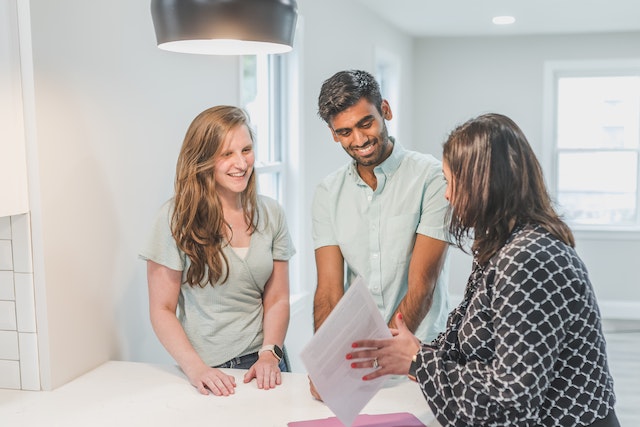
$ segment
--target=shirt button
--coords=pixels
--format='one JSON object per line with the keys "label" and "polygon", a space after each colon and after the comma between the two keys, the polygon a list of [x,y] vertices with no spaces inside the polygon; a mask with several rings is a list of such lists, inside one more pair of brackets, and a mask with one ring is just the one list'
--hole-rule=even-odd
{"label": "shirt button", "polygon": [[368,196],[367,197],[368,201],[371,201],[372,200],[372,196],[370,195]]}
{"label": "shirt button", "polygon": [[378,253],[374,253],[373,255],[372,253],[372,258],[378,258]]}

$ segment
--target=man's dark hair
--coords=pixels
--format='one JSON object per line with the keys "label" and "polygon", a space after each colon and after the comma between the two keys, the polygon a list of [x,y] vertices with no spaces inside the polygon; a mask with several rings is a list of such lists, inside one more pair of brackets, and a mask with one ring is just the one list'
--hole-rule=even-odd
{"label": "man's dark hair", "polygon": [[382,116],[382,98],[379,85],[375,79],[370,73],[360,70],[348,70],[338,72],[324,82],[321,88],[318,100],[318,114],[328,125],[336,114],[338,114],[354,105],[363,98],[375,106]]}

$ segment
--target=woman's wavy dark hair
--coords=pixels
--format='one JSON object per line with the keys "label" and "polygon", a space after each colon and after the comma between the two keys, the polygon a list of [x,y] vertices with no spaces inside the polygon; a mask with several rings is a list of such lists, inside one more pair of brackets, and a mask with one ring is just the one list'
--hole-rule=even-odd
{"label": "woman's wavy dark hair", "polygon": [[449,211],[450,226],[449,230],[459,247],[463,248],[467,239],[473,238],[472,250],[480,264],[484,264],[507,242],[514,224],[538,224],[562,241],[573,247],[575,243],[572,232],[556,212],[546,188],[541,167],[523,132],[510,118],[499,114],[486,114],[470,120],[453,130],[443,147],[443,160],[449,167],[451,174],[451,203]]}
{"label": "woman's wavy dark hair", "polygon": [[[222,250],[229,240],[226,233],[231,230],[224,218],[222,206],[216,190],[214,171],[215,160],[221,151],[226,137],[231,130],[239,126],[247,126],[253,142],[254,137],[249,125],[249,118],[242,109],[231,106],[216,106],[203,111],[193,121],[187,130],[177,163],[176,171],[174,209],[171,221],[171,232],[178,246],[189,258],[191,262],[186,275],[186,284],[204,286],[208,283],[215,284],[221,279],[223,284],[228,278],[228,261]],[[257,193],[255,173],[251,173],[247,187],[240,197],[246,222],[249,226],[249,231],[254,232],[257,221]]]}

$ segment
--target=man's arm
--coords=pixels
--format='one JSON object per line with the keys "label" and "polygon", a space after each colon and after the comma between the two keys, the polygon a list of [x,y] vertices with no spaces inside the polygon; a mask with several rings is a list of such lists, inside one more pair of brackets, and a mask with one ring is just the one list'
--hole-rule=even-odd
{"label": "man's arm", "polygon": [[[315,254],[317,275],[317,286],[314,298],[314,332],[318,329],[325,320],[336,305],[344,293],[344,259],[339,247],[335,245],[319,247],[315,250]],[[310,392],[315,399],[322,401],[322,399],[309,378],[310,388]]]}
{"label": "man's arm", "polygon": [[344,293],[344,258],[338,246],[324,246],[315,250],[315,254],[317,275],[317,286],[314,298],[314,331],[318,329],[336,305]]}
{"label": "man's arm", "polygon": [[443,266],[449,243],[420,234],[417,234],[410,262],[408,276],[408,291],[396,310],[389,323],[389,327],[395,327],[394,320],[398,313],[402,313],[404,321],[411,332],[415,333],[418,327],[430,309],[437,280]]}

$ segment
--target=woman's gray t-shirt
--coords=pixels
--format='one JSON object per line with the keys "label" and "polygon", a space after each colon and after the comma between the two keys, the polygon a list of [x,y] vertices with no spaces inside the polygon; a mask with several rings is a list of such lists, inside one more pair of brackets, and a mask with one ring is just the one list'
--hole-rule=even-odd
{"label": "woman's gray t-shirt", "polygon": [[185,253],[178,248],[171,232],[170,223],[174,205],[173,199],[163,205],[154,223],[150,237],[140,255],[141,259],[150,260],[174,270],[183,272],[178,304],[178,318],[194,348],[207,365],[216,366],[236,357],[255,352],[263,345],[263,309],[262,298],[265,286],[272,273],[274,260],[287,261],[296,253],[288,231],[284,211],[277,201],[265,196],[258,196],[258,227],[251,237],[249,249],[245,258],[241,259],[230,246],[223,247],[223,251],[229,263],[229,277],[225,283],[208,284],[203,287],[184,283],[190,262]]}

